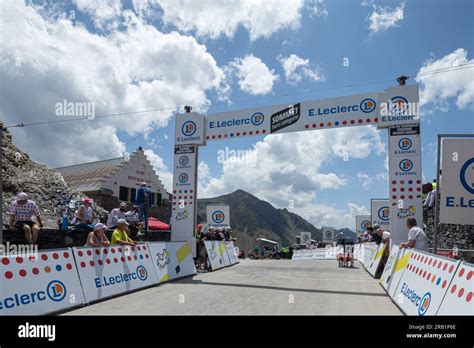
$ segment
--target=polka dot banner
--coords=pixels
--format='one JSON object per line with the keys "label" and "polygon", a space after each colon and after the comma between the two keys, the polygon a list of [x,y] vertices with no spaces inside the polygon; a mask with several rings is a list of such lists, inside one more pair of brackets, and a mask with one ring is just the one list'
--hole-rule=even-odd
{"label": "polka dot banner", "polygon": [[474,282],[474,265],[463,261],[459,266],[450,284],[444,299],[438,311],[437,315],[467,315],[474,316],[474,311],[473,286]]}
{"label": "polka dot banner", "polygon": [[84,304],[85,302],[71,249],[67,248],[50,251],[40,251],[28,253],[20,253],[16,255],[0,256],[0,315],[44,315],[68,308]]}
{"label": "polka dot banner", "polygon": [[157,283],[156,275],[153,266],[152,260],[150,255],[148,243],[131,246],[116,246],[96,248],[73,248],[73,251],[85,297],[87,303],[152,285]]}
{"label": "polka dot banner", "polygon": [[427,315],[436,315],[436,314],[458,268],[460,261],[446,258],[415,250],[410,256],[393,298],[405,314],[422,316]]}

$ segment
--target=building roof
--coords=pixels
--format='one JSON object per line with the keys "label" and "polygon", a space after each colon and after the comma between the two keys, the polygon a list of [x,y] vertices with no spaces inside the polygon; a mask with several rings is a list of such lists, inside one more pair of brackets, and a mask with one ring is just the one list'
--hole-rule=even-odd
{"label": "building roof", "polygon": [[123,157],[118,158],[69,166],[65,167],[56,168],[62,175],[65,181],[72,187],[78,191],[85,192],[96,191],[100,189],[102,184],[106,178],[119,169],[125,160],[126,159]]}

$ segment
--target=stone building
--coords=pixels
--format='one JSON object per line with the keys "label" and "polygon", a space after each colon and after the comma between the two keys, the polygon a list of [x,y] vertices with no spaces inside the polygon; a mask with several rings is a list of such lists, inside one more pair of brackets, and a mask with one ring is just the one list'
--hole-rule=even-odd
{"label": "stone building", "polygon": [[142,182],[146,182],[152,193],[152,206],[151,215],[160,218],[164,218],[159,213],[160,207],[167,204],[169,200],[169,196],[163,184],[150,163],[141,147],[127,157],[123,157],[107,160],[74,165],[66,167],[57,168],[69,186],[77,190],[94,199],[96,203],[108,211],[118,206],[119,202],[125,202],[131,205],[135,203],[136,193]]}

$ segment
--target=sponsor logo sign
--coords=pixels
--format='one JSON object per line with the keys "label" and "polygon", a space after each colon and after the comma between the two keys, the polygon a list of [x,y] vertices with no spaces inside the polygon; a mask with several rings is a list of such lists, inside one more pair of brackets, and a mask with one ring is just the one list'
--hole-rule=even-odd
{"label": "sponsor logo sign", "polygon": [[355,219],[356,223],[356,232],[358,237],[366,232],[367,232],[367,226],[371,224],[371,216],[369,215],[356,215]]}
{"label": "sponsor logo sign", "polygon": [[207,222],[209,227],[225,227],[230,226],[229,206],[223,205],[208,205],[207,208]]}
{"label": "sponsor logo sign", "polygon": [[390,214],[389,199],[371,199],[371,213],[372,225],[379,225],[385,230],[389,229],[390,218]]}

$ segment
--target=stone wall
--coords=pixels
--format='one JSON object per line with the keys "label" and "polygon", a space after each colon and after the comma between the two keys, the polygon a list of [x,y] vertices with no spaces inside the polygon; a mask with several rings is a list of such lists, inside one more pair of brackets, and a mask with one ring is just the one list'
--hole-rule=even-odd
{"label": "stone wall", "polygon": [[[438,249],[451,249],[455,247],[459,249],[474,250],[474,225],[439,224],[438,231]],[[425,231],[427,235],[429,248],[434,248],[434,228],[435,214],[433,208],[424,208],[424,217]],[[473,261],[474,253],[470,252],[471,253],[462,253],[462,257],[471,262]]]}
{"label": "stone wall", "polygon": [[[87,233],[88,232],[79,230],[67,232],[51,229],[43,229],[40,233],[37,243],[39,249],[43,250],[48,249],[53,249],[76,246],[84,246],[86,241]],[[27,244],[23,234],[24,233],[15,232],[5,229],[3,233],[4,246],[8,241],[10,245]],[[143,241],[170,241],[171,233],[170,231],[158,231],[154,232],[148,231],[143,238]],[[111,241],[111,232],[107,232],[107,236]],[[135,238],[134,234],[131,238]]]}

